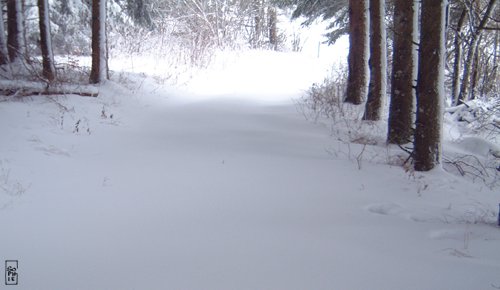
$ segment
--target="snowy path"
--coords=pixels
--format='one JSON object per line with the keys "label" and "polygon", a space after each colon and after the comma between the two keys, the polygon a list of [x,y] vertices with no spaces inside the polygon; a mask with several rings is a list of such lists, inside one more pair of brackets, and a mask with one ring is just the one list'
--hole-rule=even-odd
{"label": "snowy path", "polygon": [[[332,142],[327,128],[306,122],[292,105],[262,105],[232,101],[208,101],[197,103],[144,108],[116,113],[124,122],[120,125],[98,124],[91,135],[64,134],[51,127],[45,133],[22,127],[12,135],[45,134],[32,137],[25,148],[15,148],[12,143],[2,141],[2,150],[9,153],[13,173],[21,174],[23,169],[12,164],[26,164],[24,176],[31,184],[20,199],[0,211],[2,257],[20,260],[21,284],[17,289],[489,289],[490,284],[499,285],[500,256],[486,257],[498,249],[500,235],[483,226],[447,225],[415,211],[427,194],[418,200],[415,183],[407,182],[401,169],[370,165],[359,171],[351,161],[333,159],[325,150]],[[13,104],[31,112],[37,104]],[[398,200],[414,202],[408,209],[398,204]],[[431,190],[438,192],[450,185],[442,184]],[[464,246],[467,230],[472,233]]]}
{"label": "snowy path", "polygon": [[[470,185],[439,171],[429,175],[410,176],[400,168],[364,162],[361,170],[341,153],[338,158],[327,152],[341,148],[327,127],[306,121],[291,102],[250,102],[252,84],[246,86],[247,97],[229,100],[216,98],[187,102],[165,95],[147,96],[148,87],[132,96],[123,95],[113,86],[103,90],[103,96],[97,99],[70,97],[52,100],[41,97],[29,100],[0,102],[0,259],[19,259],[20,290],[171,289],[200,290],[265,289],[281,290],[382,289],[492,289],[500,285],[500,231],[490,224],[499,194]],[[270,81],[278,90],[295,80]],[[103,106],[108,119],[100,118]],[[296,81],[305,74],[298,70]],[[258,75],[260,83],[268,76]],[[272,96],[259,95],[260,101]],[[484,221],[476,225],[463,222]]]}

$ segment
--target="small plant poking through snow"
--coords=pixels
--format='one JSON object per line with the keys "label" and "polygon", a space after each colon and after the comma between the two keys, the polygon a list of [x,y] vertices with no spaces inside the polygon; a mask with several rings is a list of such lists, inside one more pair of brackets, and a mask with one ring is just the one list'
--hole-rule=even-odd
{"label": "small plant poking through snow", "polygon": [[10,169],[6,169],[4,166],[4,162],[0,160],[0,189],[6,194],[10,196],[19,196],[25,193],[28,188],[23,185],[22,183],[17,180],[15,180],[11,179],[10,174]]}

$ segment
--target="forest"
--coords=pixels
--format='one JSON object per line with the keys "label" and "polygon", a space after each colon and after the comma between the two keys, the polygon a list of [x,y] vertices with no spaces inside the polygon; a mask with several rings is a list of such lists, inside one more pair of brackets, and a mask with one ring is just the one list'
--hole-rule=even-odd
{"label": "forest", "polygon": [[17,269],[6,268],[5,284],[26,289],[499,289],[500,163],[500,8],[494,0],[0,0],[0,221],[7,234],[0,242],[0,258]]}

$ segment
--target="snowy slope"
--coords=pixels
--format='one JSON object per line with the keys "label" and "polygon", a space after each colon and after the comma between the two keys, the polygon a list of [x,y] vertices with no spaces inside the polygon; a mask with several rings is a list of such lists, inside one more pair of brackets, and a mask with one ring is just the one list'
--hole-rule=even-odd
{"label": "snowy slope", "polygon": [[[104,86],[98,99],[72,96],[24,98],[0,102],[0,229],[0,259],[19,259],[20,289],[352,289],[493,289],[500,286],[500,230],[495,224],[500,196],[479,183],[473,184],[439,170],[426,174],[405,173],[402,168],[364,162],[360,171],[355,160],[331,153],[331,148],[345,148],[331,134],[329,126],[306,121],[293,102],[317,75],[322,65],[298,55],[279,56],[252,52],[250,58],[228,64],[212,74],[198,75],[184,88],[159,87],[148,79],[134,83],[133,76],[126,86],[136,88],[131,92],[112,82]],[[282,66],[288,62],[302,62],[308,66]],[[252,67],[271,67],[257,75]],[[353,156],[361,151],[360,145],[352,145]],[[272,75],[276,80],[266,81]]]}

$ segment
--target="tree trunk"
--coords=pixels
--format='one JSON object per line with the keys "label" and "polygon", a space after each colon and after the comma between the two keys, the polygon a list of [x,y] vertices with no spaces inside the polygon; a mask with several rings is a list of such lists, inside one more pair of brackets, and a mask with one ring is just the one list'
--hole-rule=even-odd
{"label": "tree trunk", "polygon": [[270,6],[268,8],[268,22],[269,36],[269,40],[271,48],[272,49],[276,51],[278,50],[278,43],[277,22],[277,12],[275,8]]}
{"label": "tree trunk", "polygon": [[474,54],[473,66],[471,79],[470,98],[473,101],[476,97],[477,84],[478,82],[479,76],[480,62],[479,64],[480,56],[480,44],[482,40],[482,34],[479,38]]}
{"label": "tree trunk", "polygon": [[416,128],[414,144],[414,167],[416,171],[428,171],[438,166],[441,162],[441,142],[442,110],[444,94],[444,68],[445,46],[445,21],[447,0],[422,0],[422,7],[421,32],[419,55],[419,59],[417,87],[417,105]]}
{"label": "tree trunk", "polygon": [[415,69],[417,65],[417,60],[415,56],[415,45],[414,43],[417,39],[417,29],[416,22],[418,18],[418,8],[416,0],[409,1],[405,0],[395,0],[394,5],[394,24],[393,57],[391,83],[391,93],[388,124],[388,142],[395,144],[403,144],[411,142],[413,133],[412,128],[413,121],[412,114],[414,106],[415,94],[414,83],[416,79]]}
{"label": "tree trunk", "polygon": [[22,55],[21,49],[22,50],[24,46],[23,30],[23,19],[22,0],[7,0],[7,14],[8,38],[7,42],[9,58],[12,63]]}
{"label": "tree trunk", "polygon": [[253,0],[252,5],[252,7],[254,15],[254,33],[251,41],[252,43],[252,47],[255,48],[259,48],[261,44],[261,39],[263,32],[262,5],[260,0]]}
{"label": "tree trunk", "polygon": [[92,64],[90,78],[90,83],[96,84],[101,83],[107,79],[107,64],[106,55],[107,57],[106,46],[106,0],[93,0],[92,3]]}
{"label": "tree trunk", "polygon": [[56,73],[54,64],[54,60],[52,48],[52,44],[50,30],[49,9],[47,0],[38,0],[39,19],[40,35],[40,43],[42,54],[43,76],[50,82],[54,80]]}
{"label": "tree trunk", "polygon": [[3,13],[3,1],[0,1],[0,66],[9,62],[7,44],[7,40],[5,34],[4,22]]}
{"label": "tree trunk", "polygon": [[363,120],[368,120],[375,121],[380,120],[382,107],[386,94],[386,84],[387,80],[386,69],[387,65],[386,56],[386,48],[385,13],[385,0],[370,0],[370,58],[369,62],[370,74],[370,78],[368,90],[368,96]]}
{"label": "tree trunk", "polygon": [[497,0],[490,0],[486,9],[485,13],[482,18],[480,22],[478,27],[472,33],[472,38],[467,55],[467,58],[465,64],[460,91],[458,98],[457,104],[462,104],[468,100],[469,92],[469,88],[471,80],[471,70],[474,65],[474,57],[479,38],[483,30],[488,22],[496,4]]}
{"label": "tree trunk", "polygon": [[460,71],[462,64],[462,42],[461,40],[463,36],[462,34],[462,30],[467,13],[467,8],[464,7],[462,11],[456,27],[454,43],[454,62],[453,66],[452,87],[452,104],[457,106],[458,97],[460,90],[459,91],[460,85]]}
{"label": "tree trunk", "polygon": [[366,0],[349,0],[349,38],[350,42],[348,60],[348,73],[347,88],[345,102],[359,105],[365,100],[367,92],[368,55],[367,29],[368,25]]}

